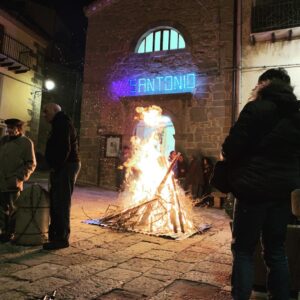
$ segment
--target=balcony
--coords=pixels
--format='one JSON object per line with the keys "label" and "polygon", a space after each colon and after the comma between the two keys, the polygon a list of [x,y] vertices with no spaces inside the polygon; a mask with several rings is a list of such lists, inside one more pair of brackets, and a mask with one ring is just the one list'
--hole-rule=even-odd
{"label": "balcony", "polygon": [[10,36],[2,32],[0,36],[0,67],[4,67],[13,72],[17,74],[20,73],[24,73],[30,70],[32,66],[32,50],[26,46]]}
{"label": "balcony", "polygon": [[282,29],[292,28],[296,27],[300,27],[300,0],[290,0],[288,1],[278,1],[277,3],[267,4],[262,4],[252,7],[252,11],[251,28],[252,33],[267,32]]}

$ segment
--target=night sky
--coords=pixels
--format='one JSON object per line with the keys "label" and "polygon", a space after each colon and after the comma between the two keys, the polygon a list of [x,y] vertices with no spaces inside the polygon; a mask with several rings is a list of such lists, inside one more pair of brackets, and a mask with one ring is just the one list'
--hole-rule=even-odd
{"label": "night sky", "polygon": [[74,53],[75,56],[81,56],[83,59],[84,53],[86,36],[87,20],[84,14],[84,7],[94,1],[92,0],[34,0],[41,3],[45,2],[49,4],[49,1],[53,5],[58,14],[62,19],[65,24],[70,30],[72,32],[74,47],[78,53]]}
{"label": "night sky", "polygon": [[42,4],[49,7],[53,7],[62,18],[66,24],[70,29],[77,29],[81,30],[85,28],[87,23],[87,19],[84,15],[83,8],[93,2],[95,0],[1,0],[0,2],[7,7],[12,8],[17,11],[21,11],[24,4],[31,1]]}
{"label": "night sky", "polygon": [[76,49],[74,55],[76,56],[78,55],[82,57],[84,54],[86,34],[87,23],[87,19],[84,14],[84,7],[95,1],[95,0],[32,0],[34,1],[49,6],[53,6],[62,20],[72,33],[73,38],[74,50]]}
{"label": "night sky", "polygon": [[87,19],[84,15],[83,8],[92,2],[94,1],[92,0],[34,0],[37,2],[51,4],[53,5],[57,12],[62,18],[68,27],[75,33],[80,33],[85,32],[86,27],[87,23]]}
{"label": "night sky", "polygon": [[[72,50],[71,57],[67,60],[76,61],[76,56],[79,60],[83,60],[85,45],[86,36],[87,20],[85,16],[83,11],[84,7],[95,1],[93,0],[31,0],[32,1],[46,6],[54,9],[61,18],[61,20],[66,26],[72,34]],[[0,0],[1,6],[3,5],[7,8],[13,9],[13,11],[18,12],[22,14],[23,8],[25,3],[29,2],[30,0]]]}

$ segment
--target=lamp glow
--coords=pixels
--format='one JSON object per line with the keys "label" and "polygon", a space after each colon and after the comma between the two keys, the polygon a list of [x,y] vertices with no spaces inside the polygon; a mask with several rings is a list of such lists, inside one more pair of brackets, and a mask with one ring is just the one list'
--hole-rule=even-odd
{"label": "lamp glow", "polygon": [[55,82],[53,80],[47,79],[45,82],[45,88],[49,91],[54,89],[55,87]]}

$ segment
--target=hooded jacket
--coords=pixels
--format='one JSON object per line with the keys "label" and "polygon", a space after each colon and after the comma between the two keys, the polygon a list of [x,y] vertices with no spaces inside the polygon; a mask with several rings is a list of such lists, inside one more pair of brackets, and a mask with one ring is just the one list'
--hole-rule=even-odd
{"label": "hooded jacket", "polygon": [[244,199],[248,199],[254,202],[258,199],[273,200],[290,199],[290,195],[293,190],[300,187],[300,114],[299,110],[300,106],[294,94],[291,86],[280,82],[273,82],[261,90],[258,95],[257,99],[248,103],[241,112],[237,121],[230,131],[229,136],[225,139],[222,149],[224,158],[228,160],[230,168],[229,173],[229,180],[232,187],[232,192],[237,198]]}

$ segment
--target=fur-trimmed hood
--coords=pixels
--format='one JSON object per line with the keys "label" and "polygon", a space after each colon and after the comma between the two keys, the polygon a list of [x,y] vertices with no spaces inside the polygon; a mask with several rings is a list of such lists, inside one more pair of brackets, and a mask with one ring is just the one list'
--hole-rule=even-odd
{"label": "fur-trimmed hood", "polygon": [[293,87],[281,81],[273,81],[258,92],[258,100],[262,99],[271,101],[276,104],[280,112],[284,115],[291,114],[294,112],[298,111],[300,108],[300,101],[297,100],[297,98],[293,92]]}

